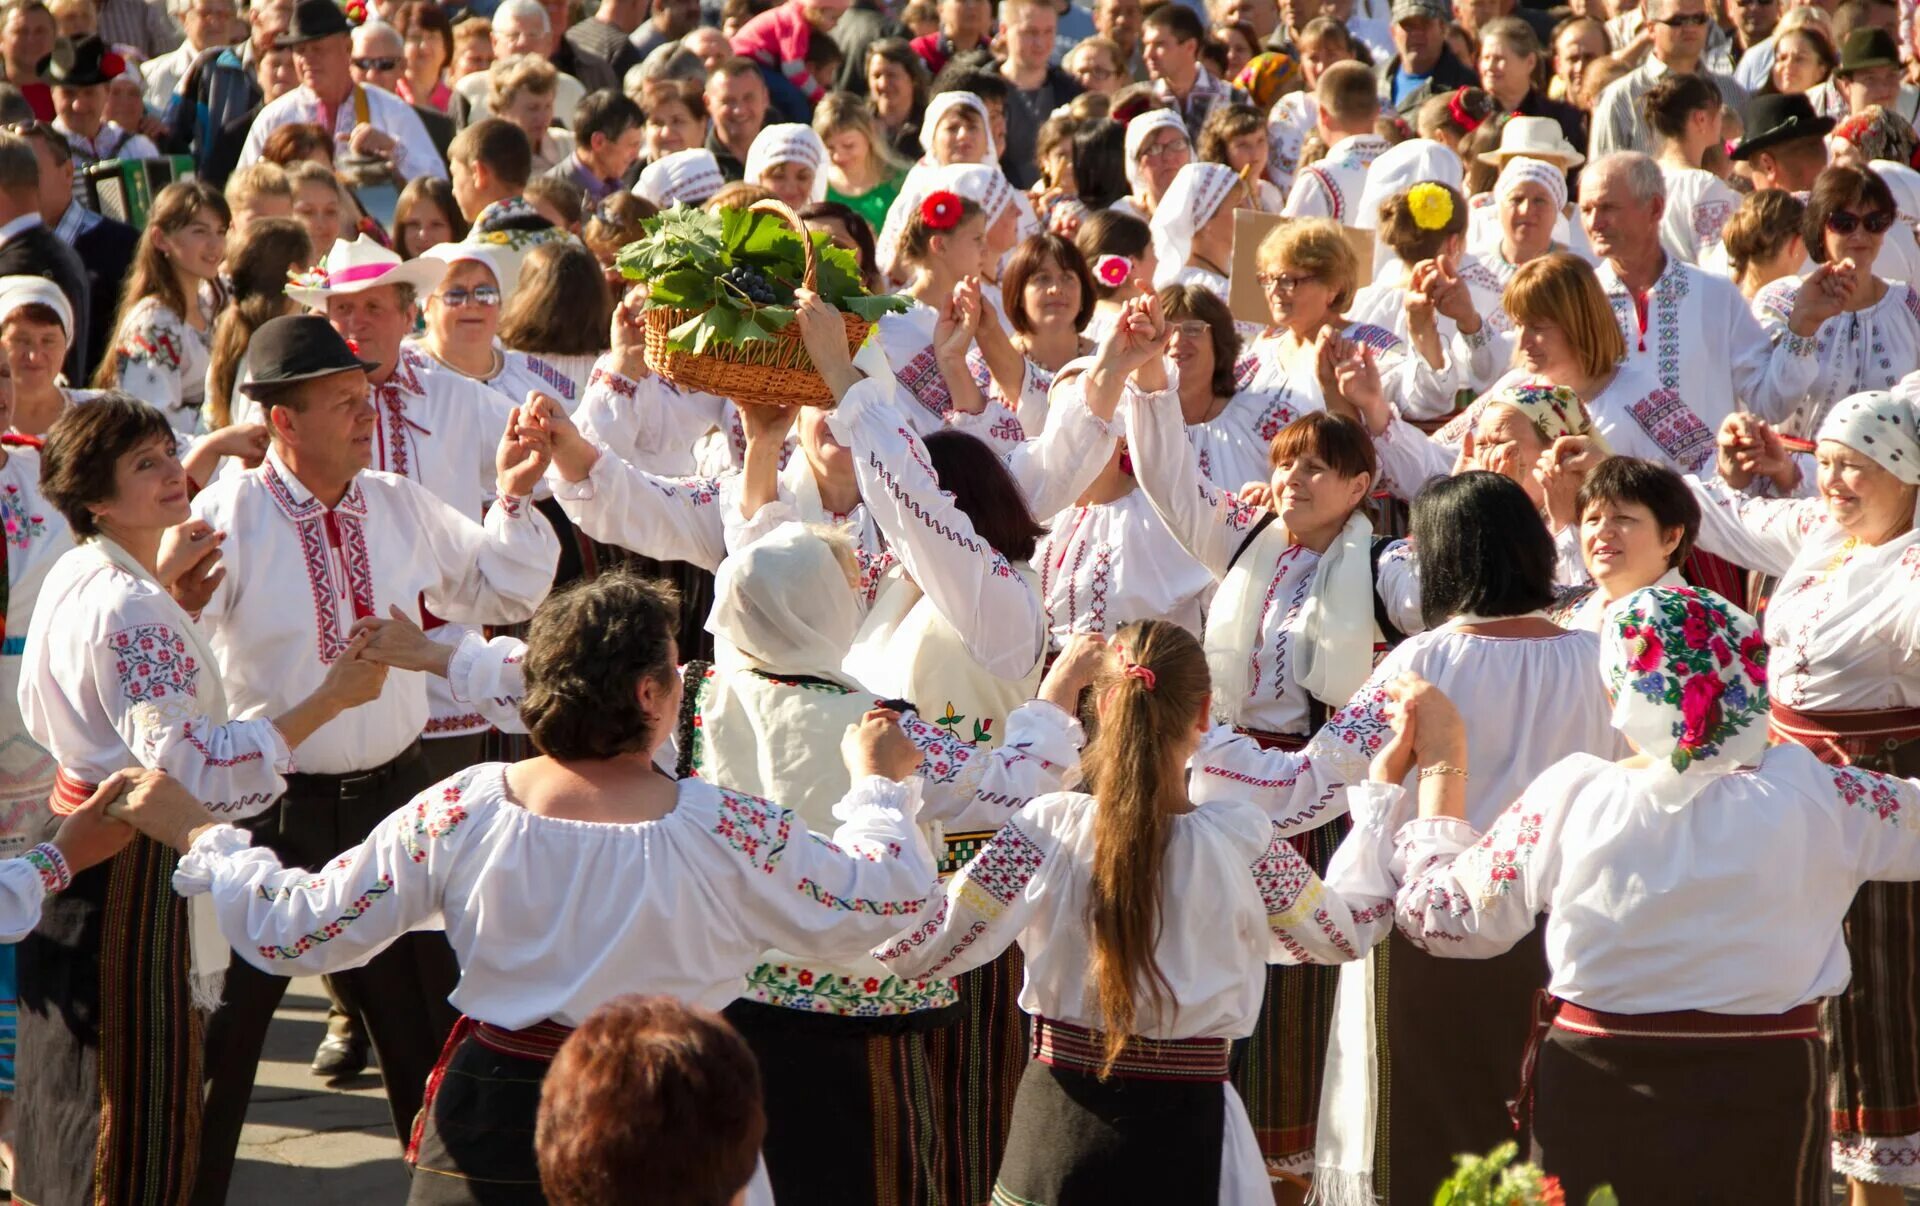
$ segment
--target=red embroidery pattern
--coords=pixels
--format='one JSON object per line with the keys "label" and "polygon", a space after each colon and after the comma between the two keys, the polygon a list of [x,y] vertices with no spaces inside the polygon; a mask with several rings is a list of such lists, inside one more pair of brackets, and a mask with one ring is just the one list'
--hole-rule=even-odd
{"label": "red embroidery pattern", "polygon": [[1507,849],[1494,849],[1494,842],[1506,826],[1497,824],[1480,843],[1492,851],[1492,858],[1487,877],[1502,895],[1510,894],[1519,877],[1538,845],[1543,817],[1542,813],[1519,816],[1512,847]]}
{"label": "red embroidery pattern", "polygon": [[115,669],[123,695],[133,703],[197,697],[197,663],[187,651],[184,638],[165,624],[143,624],[109,634],[107,642],[116,659]]}
{"label": "red embroidery pattern", "polygon": [[425,841],[447,837],[467,818],[468,814],[460,802],[463,791],[479,768],[473,768],[458,780],[442,789],[437,798],[432,790],[422,793],[417,799],[409,815],[399,819],[399,835],[410,860],[416,864],[426,861]]}
{"label": "red embroidery pattern", "polygon": [[1629,409],[1638,423],[1681,469],[1699,473],[1713,458],[1715,446],[1714,435],[1681,398],[1677,388],[1661,388],[1630,404]]}
{"label": "red embroidery pattern", "polygon": [[1842,800],[1850,807],[1861,808],[1874,813],[1883,821],[1899,821],[1903,804],[1894,781],[1877,774],[1849,766],[1830,768],[1836,790]]}
{"label": "red embroidery pattern", "polygon": [[937,366],[933,348],[928,346],[907,362],[896,374],[898,380],[928,411],[943,420],[953,409],[950,391]]}
{"label": "red embroidery pattern", "polygon": [[630,400],[635,398],[637,390],[636,383],[630,379],[595,367],[590,374],[588,387],[590,391],[596,388],[603,388],[619,396]]}
{"label": "red embroidery pattern", "polygon": [[[310,497],[303,503],[296,503],[288,487],[270,462],[260,467],[261,479],[279,510],[296,525],[315,609],[318,653],[323,663],[330,665],[341,655],[347,643],[338,612],[342,592],[351,599],[354,615],[376,615],[370,560],[366,545],[363,521],[367,513],[365,499],[357,480],[330,514],[318,500]],[[336,589],[329,538],[325,529],[328,517],[339,535],[341,556],[347,580],[345,593]]]}
{"label": "red embroidery pattern", "polygon": [[712,831],[763,873],[771,874],[782,856],[791,834],[793,818],[789,811],[768,801],[718,788],[720,818]]}
{"label": "red embroidery pattern", "polygon": [[342,934],[349,925],[367,912],[376,899],[393,891],[394,881],[391,874],[382,874],[379,881],[349,904],[336,919],[301,937],[292,946],[264,945],[258,948],[262,956],[269,959],[293,959]]}
{"label": "red embroidery pattern", "polygon": [[1013,822],[1003,827],[987,846],[963,871],[964,878],[985,892],[1002,906],[1009,905],[1044,864],[1045,856],[1037,844]]}

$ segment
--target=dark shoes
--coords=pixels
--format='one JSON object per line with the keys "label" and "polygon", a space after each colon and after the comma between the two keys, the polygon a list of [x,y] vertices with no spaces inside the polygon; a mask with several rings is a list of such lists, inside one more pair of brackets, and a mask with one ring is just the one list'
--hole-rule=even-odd
{"label": "dark shoes", "polygon": [[311,1067],[312,1073],[331,1082],[348,1079],[365,1071],[369,1065],[367,1042],[329,1034],[318,1046]]}

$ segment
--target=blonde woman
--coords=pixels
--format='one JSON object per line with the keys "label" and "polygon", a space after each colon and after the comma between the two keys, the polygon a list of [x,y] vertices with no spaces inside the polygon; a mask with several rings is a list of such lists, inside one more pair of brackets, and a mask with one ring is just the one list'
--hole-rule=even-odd
{"label": "blonde woman", "polygon": [[876,233],[881,229],[905,179],[905,167],[889,146],[866,99],[843,91],[830,94],[814,112],[812,127],[826,146],[828,162],[827,200],[845,205],[861,216]]}
{"label": "blonde woman", "polygon": [[569,131],[552,127],[560,75],[552,64],[534,55],[518,55],[496,62],[489,70],[488,103],[491,113],[520,127],[527,135],[532,151],[532,175],[540,175],[570,157],[575,149],[573,136]]}

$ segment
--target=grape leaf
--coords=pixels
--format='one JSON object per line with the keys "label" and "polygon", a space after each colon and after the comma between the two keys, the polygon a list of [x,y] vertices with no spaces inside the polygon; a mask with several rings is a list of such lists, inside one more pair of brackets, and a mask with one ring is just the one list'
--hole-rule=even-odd
{"label": "grape leaf", "polygon": [[652,281],[649,293],[650,302],[659,305],[686,307],[696,307],[711,304],[715,295],[715,278],[694,268],[676,268],[659,276]]}
{"label": "grape leaf", "polygon": [[884,314],[905,312],[909,307],[908,299],[895,295],[865,295],[842,298],[837,304],[839,308],[855,314],[869,322],[876,321]]}

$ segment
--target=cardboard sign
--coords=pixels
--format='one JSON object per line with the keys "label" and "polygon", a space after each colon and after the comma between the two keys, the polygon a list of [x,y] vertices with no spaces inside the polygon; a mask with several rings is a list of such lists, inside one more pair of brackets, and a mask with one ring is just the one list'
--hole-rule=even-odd
{"label": "cardboard sign", "polygon": [[[1271,324],[1272,319],[1265,294],[1257,279],[1256,255],[1259,246],[1271,231],[1296,219],[1249,209],[1236,209],[1234,216],[1234,238],[1230,269],[1229,306],[1235,319],[1264,327]],[[1372,281],[1376,232],[1343,226],[1343,230],[1360,263],[1355,287]]]}

